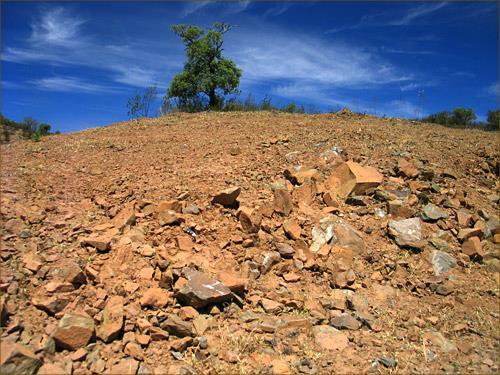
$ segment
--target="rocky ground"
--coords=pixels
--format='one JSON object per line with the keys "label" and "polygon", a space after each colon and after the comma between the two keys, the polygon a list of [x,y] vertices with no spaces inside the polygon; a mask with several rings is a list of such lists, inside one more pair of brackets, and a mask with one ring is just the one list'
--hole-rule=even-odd
{"label": "rocky ground", "polygon": [[43,138],[41,142],[21,141],[2,146],[1,192],[2,228],[0,282],[1,347],[0,372],[52,374],[117,373],[124,374],[283,373],[499,373],[499,327],[500,222],[498,218],[500,158],[498,133],[453,129],[395,119],[382,119],[342,112],[336,114],[298,115],[271,113],[224,113],[178,114]]}

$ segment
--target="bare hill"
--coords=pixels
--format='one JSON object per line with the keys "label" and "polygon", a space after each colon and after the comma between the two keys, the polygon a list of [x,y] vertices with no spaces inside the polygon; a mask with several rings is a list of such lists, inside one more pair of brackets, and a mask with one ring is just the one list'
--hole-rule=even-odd
{"label": "bare hill", "polygon": [[349,113],[308,115],[259,112],[183,114],[111,125],[75,133],[44,137],[41,142],[21,141],[2,146],[1,195],[2,222],[0,311],[2,327],[0,373],[32,372],[49,373],[291,373],[428,372],[498,372],[500,239],[499,204],[500,149],[498,133],[464,130]]}

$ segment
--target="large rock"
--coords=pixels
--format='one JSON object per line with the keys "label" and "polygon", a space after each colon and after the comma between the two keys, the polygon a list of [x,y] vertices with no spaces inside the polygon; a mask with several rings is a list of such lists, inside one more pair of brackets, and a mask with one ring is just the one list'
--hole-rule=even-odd
{"label": "large rock", "polygon": [[403,158],[399,160],[398,165],[398,170],[400,174],[400,175],[404,176],[408,178],[413,178],[417,177],[420,173],[418,169],[417,169],[412,161]]}
{"label": "large rock", "polygon": [[309,180],[319,180],[321,177],[317,169],[310,168],[302,166],[298,166],[284,171],[284,175],[292,184],[296,185],[300,185]]}
{"label": "large rock", "polygon": [[166,210],[158,213],[157,218],[161,226],[170,225],[176,225],[180,224],[186,220],[183,217],[178,215],[175,211],[171,210]]}
{"label": "large rock", "polygon": [[319,325],[312,328],[313,333],[315,342],[320,348],[324,350],[335,351],[340,351],[344,349],[348,346],[349,342],[347,335],[338,330],[337,329],[327,325]]}
{"label": "large rock", "polygon": [[220,204],[224,206],[231,206],[235,205],[237,197],[238,197],[241,191],[241,187],[232,187],[227,189],[226,189],[219,192],[215,195],[214,196],[212,200],[212,204]]}
{"label": "large rock", "polygon": [[119,296],[112,296],[108,301],[103,311],[103,317],[101,325],[98,331],[98,335],[104,342],[108,343],[116,339],[119,335],[123,327],[124,321],[124,307],[123,305],[124,301],[123,297]]}
{"label": "large rock", "polygon": [[375,188],[383,182],[383,175],[378,172],[375,168],[368,166],[362,166],[359,164],[352,161],[348,161],[336,167],[328,178],[325,185],[326,185],[327,190],[335,193],[343,197],[347,197],[351,194],[359,195],[365,193],[368,189]]}
{"label": "large rock", "polygon": [[91,317],[84,313],[66,313],[60,321],[52,336],[57,345],[62,348],[73,350],[86,346],[94,334],[94,321]]}
{"label": "large rock", "polygon": [[79,265],[75,262],[71,260],[65,260],[52,267],[49,273],[50,278],[64,283],[69,283],[75,285],[81,285],[87,283],[86,277],[83,271]]}
{"label": "large rock", "polygon": [[183,276],[188,280],[177,292],[176,297],[182,302],[197,308],[201,308],[209,304],[216,303],[220,303],[231,299],[232,294],[230,289],[219,281],[214,279],[203,273],[192,269],[185,269],[183,272]]}
{"label": "large rock", "polygon": [[36,307],[46,312],[50,315],[54,315],[57,313],[62,311],[68,305],[71,300],[70,296],[66,295],[61,295],[59,294],[50,296],[44,293],[40,293],[32,297],[31,303]]}
{"label": "large rock", "polygon": [[42,361],[39,360],[31,350],[22,345],[6,340],[0,340],[0,374],[35,374],[42,365]]}
{"label": "large rock", "polygon": [[482,259],[484,255],[484,252],[482,248],[481,241],[478,237],[471,237],[462,243],[462,252],[470,257],[470,258],[475,259]]}
{"label": "large rock", "polygon": [[403,248],[416,248],[420,249],[423,245],[423,238],[421,230],[421,223],[419,218],[412,218],[396,221],[393,220],[389,221],[388,228],[389,233],[395,240],[398,245]]}

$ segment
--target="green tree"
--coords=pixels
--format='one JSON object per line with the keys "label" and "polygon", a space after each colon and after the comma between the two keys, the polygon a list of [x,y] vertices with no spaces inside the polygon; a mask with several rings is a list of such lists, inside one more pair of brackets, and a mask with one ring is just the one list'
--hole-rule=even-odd
{"label": "green tree", "polygon": [[488,129],[493,130],[500,130],[500,110],[497,110],[493,111],[488,111],[487,120],[487,125]]}
{"label": "green tree", "polygon": [[50,133],[51,125],[44,123],[43,123],[39,125],[38,130],[41,136],[44,136],[49,134]]}
{"label": "green tree", "polygon": [[460,108],[455,108],[452,113],[452,120],[453,124],[458,125],[470,126],[476,118],[476,116],[473,110],[469,108],[465,108],[459,107]]}
{"label": "green tree", "polygon": [[213,26],[205,31],[197,26],[180,24],[172,26],[172,31],[180,37],[186,48],[186,61],[183,71],[174,76],[167,93],[168,98],[177,98],[179,106],[189,104],[197,106],[204,94],[208,99],[208,108],[218,109],[223,105],[222,95],[237,93],[242,71],[236,65],[233,61],[226,58],[222,55],[223,49],[223,37],[225,33],[231,30],[231,26],[225,23],[215,22]]}

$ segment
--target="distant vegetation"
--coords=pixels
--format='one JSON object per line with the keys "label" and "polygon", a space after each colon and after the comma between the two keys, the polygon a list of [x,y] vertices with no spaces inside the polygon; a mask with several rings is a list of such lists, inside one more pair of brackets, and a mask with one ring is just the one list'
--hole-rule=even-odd
{"label": "distant vegetation", "polygon": [[472,109],[459,107],[450,112],[446,111],[435,113],[421,119],[422,122],[426,122],[439,124],[451,127],[464,127],[479,126],[484,127],[489,130],[499,130],[500,128],[499,122],[500,118],[500,110],[492,111],[488,111],[487,123],[476,122],[476,114]]}
{"label": "distant vegetation", "polygon": [[128,99],[127,103],[128,115],[133,118],[144,117],[148,117],[151,105],[154,101],[157,95],[157,86],[148,86],[144,91],[143,95],[137,94]]}
{"label": "distant vegetation", "polygon": [[[27,117],[21,122],[17,122],[13,120],[7,118],[0,113],[0,122],[3,126],[2,127],[3,132],[2,137],[4,142],[9,143],[11,134],[14,131],[20,131],[23,138],[30,139],[34,141],[38,141],[44,136],[51,134],[51,125],[45,123],[41,123],[31,117]],[[58,134],[61,132],[58,131],[53,134]]]}

